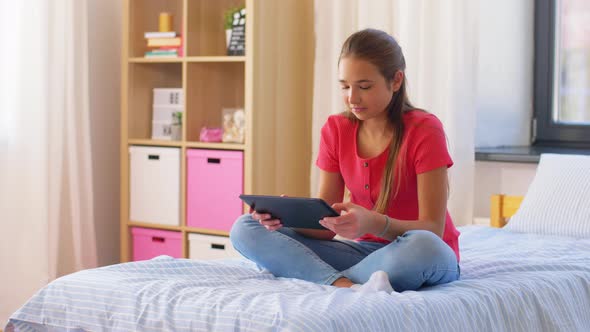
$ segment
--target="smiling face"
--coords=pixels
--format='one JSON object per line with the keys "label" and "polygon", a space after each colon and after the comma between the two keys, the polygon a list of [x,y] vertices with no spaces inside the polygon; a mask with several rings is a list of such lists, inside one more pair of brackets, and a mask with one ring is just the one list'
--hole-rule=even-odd
{"label": "smiling face", "polygon": [[394,78],[388,81],[380,72],[377,67],[365,60],[352,57],[344,57],[340,59],[339,68],[339,80],[345,105],[359,120],[376,119],[387,119],[387,108],[394,94],[400,87],[403,78],[403,74],[400,70],[395,74]]}

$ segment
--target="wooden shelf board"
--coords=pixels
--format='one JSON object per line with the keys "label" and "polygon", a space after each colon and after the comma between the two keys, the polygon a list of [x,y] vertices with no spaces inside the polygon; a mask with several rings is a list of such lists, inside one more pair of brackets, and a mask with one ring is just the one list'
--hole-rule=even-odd
{"label": "wooden shelf board", "polygon": [[176,226],[159,224],[147,223],[143,222],[129,221],[127,226],[134,227],[138,227],[149,228],[160,229],[177,231],[181,231],[182,227],[180,226]]}
{"label": "wooden shelf board", "polygon": [[190,57],[186,57],[186,61],[189,62],[245,62],[247,57],[243,56],[188,56]]}
{"label": "wooden shelf board", "polygon": [[195,233],[209,235],[223,236],[227,237],[229,236],[229,232],[216,230],[206,229],[191,227],[185,227],[185,231],[191,233]]}
{"label": "wooden shelf board", "polygon": [[128,144],[131,145],[159,146],[163,146],[180,147],[185,146],[189,148],[217,149],[224,150],[238,150],[242,151],[245,150],[245,144],[233,143],[218,143],[196,142],[171,141],[163,140],[139,139],[128,139]]}
{"label": "wooden shelf board", "polygon": [[231,143],[217,143],[195,142],[187,142],[186,141],[185,146],[191,148],[217,149],[232,150],[242,150],[242,152],[245,148],[245,144]]}
{"label": "wooden shelf board", "polygon": [[132,57],[128,59],[128,63],[181,63],[185,61],[188,62],[246,62],[246,56],[190,56],[188,57],[166,58],[156,58],[136,57]]}
{"label": "wooden shelf board", "polygon": [[136,57],[132,57],[127,60],[131,63],[182,63],[184,58],[183,57],[171,58],[154,58]]}
{"label": "wooden shelf board", "polygon": [[140,145],[161,146],[165,146],[180,147],[184,144],[180,141],[172,141],[162,140],[140,139],[128,139],[128,144],[133,145]]}

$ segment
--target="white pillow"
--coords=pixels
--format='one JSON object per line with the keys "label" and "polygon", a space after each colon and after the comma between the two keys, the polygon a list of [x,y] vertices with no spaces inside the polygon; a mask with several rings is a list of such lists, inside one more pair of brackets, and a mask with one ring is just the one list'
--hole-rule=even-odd
{"label": "white pillow", "polygon": [[542,154],[535,176],[518,211],[510,220],[505,228],[511,231],[519,232],[567,236],[579,238],[590,238],[590,156],[574,155]]}

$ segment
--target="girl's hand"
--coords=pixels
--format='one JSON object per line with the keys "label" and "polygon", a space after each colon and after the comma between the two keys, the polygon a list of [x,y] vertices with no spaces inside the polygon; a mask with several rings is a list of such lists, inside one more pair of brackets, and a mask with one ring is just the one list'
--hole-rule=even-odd
{"label": "girl's hand", "polygon": [[[280,219],[272,219],[271,215],[267,213],[264,213],[260,214],[256,212],[251,208],[250,207],[250,212],[252,216],[253,219],[258,220],[258,222],[264,226],[267,230],[271,231],[275,231],[280,228],[282,227],[282,225]],[[279,195],[282,197],[287,197],[287,195],[283,194]]]}
{"label": "girl's hand", "polygon": [[278,229],[282,227],[282,225],[280,219],[272,219],[271,215],[267,213],[262,213],[260,214],[254,211],[251,215],[253,219],[258,220],[258,222],[264,226],[267,230],[271,231],[275,231]]}
{"label": "girl's hand", "polygon": [[336,212],[341,213],[341,216],[335,217],[327,217],[320,220],[320,224],[341,236],[350,239],[354,239],[359,237],[364,234],[369,233],[373,222],[373,212],[361,206],[348,202],[346,203],[336,203],[331,206]]}

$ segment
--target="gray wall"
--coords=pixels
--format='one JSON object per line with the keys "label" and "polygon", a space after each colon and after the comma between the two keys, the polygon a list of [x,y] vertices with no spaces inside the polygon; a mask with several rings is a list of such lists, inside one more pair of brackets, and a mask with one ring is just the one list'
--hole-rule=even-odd
{"label": "gray wall", "polygon": [[529,145],[530,129],[530,121],[532,113],[534,42],[534,0],[500,0],[494,1],[480,0],[479,31],[480,36],[476,132],[476,140],[475,145],[479,147],[509,145]]}
{"label": "gray wall", "polygon": [[91,141],[93,169],[94,193],[94,211],[95,217],[98,260],[99,265],[106,265],[119,262],[119,250],[120,246],[119,235],[119,172],[120,122],[119,118],[120,110],[121,47],[122,29],[121,25],[122,7],[122,2],[118,0],[89,0],[88,4],[89,34],[89,73]]}
{"label": "gray wall", "polygon": [[[534,36],[534,0],[500,0],[494,1],[480,0],[480,31],[477,110],[476,119],[476,147],[530,145],[530,120],[532,116]],[[484,218],[489,218],[490,196],[497,193],[516,195],[524,195],[534,176],[537,164],[500,163],[496,162],[476,162],[474,190],[474,215],[477,222],[487,222]]]}
{"label": "gray wall", "polygon": [[492,194],[502,194],[522,196],[526,194],[527,189],[534,177],[537,166],[537,164],[511,163],[498,162],[475,162],[475,184],[474,215],[476,223],[487,223],[490,213],[490,198]]}

